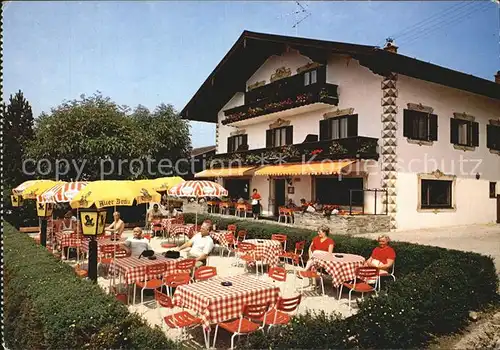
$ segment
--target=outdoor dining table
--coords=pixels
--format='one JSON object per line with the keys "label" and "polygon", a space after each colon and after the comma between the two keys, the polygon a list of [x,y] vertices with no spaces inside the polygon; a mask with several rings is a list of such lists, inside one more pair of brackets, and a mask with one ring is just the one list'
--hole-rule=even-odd
{"label": "outdoor dining table", "polygon": [[361,266],[365,263],[365,258],[359,255],[340,253],[330,253],[318,250],[313,252],[312,256],[310,258],[314,263],[313,265],[315,269],[322,268],[332,277],[332,282],[334,287],[339,287],[343,282],[354,280],[356,268]]}
{"label": "outdoor dining table", "polygon": [[[119,245],[124,243],[126,239],[122,237],[117,240],[111,240],[111,238],[102,238],[97,240],[97,243],[98,251],[101,246],[112,245]],[[88,252],[90,239],[84,239],[82,243],[81,248],[82,252]]]}
{"label": "outdoor dining table", "polygon": [[[144,257],[140,258],[133,256],[115,259],[113,264],[110,267],[110,273],[114,275],[118,274],[123,281],[128,285],[144,280],[147,266],[155,265],[161,263],[166,263],[166,269],[165,275],[175,273],[176,269],[176,263],[182,259],[176,259],[166,258],[160,254],[156,254],[156,259],[152,260]],[[147,278],[153,278],[157,276],[147,276]]]}
{"label": "outdoor dining table", "polygon": [[218,230],[216,231],[211,231],[209,235],[214,241],[219,242],[219,244],[223,246],[227,245],[227,242],[225,236],[230,232],[226,230]]}
{"label": "outdoor dining table", "polygon": [[[177,287],[173,297],[175,304],[179,306],[193,311],[200,315],[204,328],[207,333],[208,343],[210,342],[210,325],[218,323],[239,317],[245,304],[257,304],[269,302],[273,304],[277,301],[280,291],[279,287],[268,282],[257,279],[247,275],[238,275],[240,276],[222,277],[216,277],[209,280],[190,284]],[[233,285],[223,287],[222,282],[229,282]]]}
{"label": "outdoor dining table", "polygon": [[169,235],[170,237],[174,237],[179,235],[183,235],[189,237],[187,238],[192,238],[196,232],[196,228],[194,224],[171,224],[171,229],[170,227]]}
{"label": "outdoor dining table", "polygon": [[279,261],[279,255],[282,251],[283,248],[282,243],[276,240],[266,239],[247,239],[242,242],[254,244],[256,247],[255,255],[259,257],[259,261],[271,267],[278,265]]}
{"label": "outdoor dining table", "polygon": [[80,246],[83,238],[83,236],[76,236],[74,231],[60,231],[55,234],[55,239],[56,245],[60,247],[61,249],[67,247],[71,246],[72,247],[76,247]]}

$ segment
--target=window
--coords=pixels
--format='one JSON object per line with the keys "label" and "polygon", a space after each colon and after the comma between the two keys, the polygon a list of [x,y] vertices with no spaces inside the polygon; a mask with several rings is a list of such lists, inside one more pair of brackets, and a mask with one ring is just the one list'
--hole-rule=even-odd
{"label": "window", "polygon": [[228,189],[228,194],[229,198],[234,199],[236,202],[239,198],[243,198],[244,200],[248,200],[250,196],[249,190],[249,186],[250,182],[248,179],[224,179],[224,188]]}
{"label": "window", "polygon": [[322,120],[320,122],[320,140],[333,140],[345,138],[358,136],[358,115],[349,115],[347,116],[339,117]]}
{"label": "window", "polygon": [[418,111],[410,110],[405,109],[403,116],[403,136],[413,140],[428,141],[437,141],[437,130],[438,126],[437,119],[437,115]]}
{"label": "window", "polygon": [[304,75],[304,86],[309,86],[307,85],[315,84],[317,81],[317,70],[311,70],[313,71],[305,72]]}
{"label": "window", "polygon": [[451,139],[451,143],[456,145],[474,147],[479,146],[479,124],[476,122],[465,120],[460,119],[452,118],[450,124]]}
{"label": "window", "polygon": [[235,152],[239,150],[246,150],[248,142],[248,135],[238,135],[234,136],[228,137],[227,142],[227,151],[228,153]]}
{"label": "window", "polygon": [[266,131],[266,148],[278,147],[293,144],[293,126],[287,126],[271,129]]}
{"label": "window", "polygon": [[317,177],[315,180],[315,197],[321,204],[329,204],[349,206],[352,200],[352,206],[363,206],[364,199],[363,184],[363,178],[358,178],[342,177],[341,181],[338,177]]}
{"label": "window", "polygon": [[500,151],[500,125],[494,125],[490,124],[488,125],[487,126],[487,147],[490,149]]}
{"label": "window", "polygon": [[439,209],[452,208],[452,189],[453,181],[443,180],[431,180],[421,179],[421,209]]}
{"label": "window", "polygon": [[497,183],[495,182],[490,182],[489,185],[489,198],[496,198],[497,196],[496,191],[496,187]]}

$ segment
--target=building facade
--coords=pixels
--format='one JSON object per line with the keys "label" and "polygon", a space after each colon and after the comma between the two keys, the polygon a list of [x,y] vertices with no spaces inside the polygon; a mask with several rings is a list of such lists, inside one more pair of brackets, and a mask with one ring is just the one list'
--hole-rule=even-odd
{"label": "building facade", "polygon": [[250,190],[256,187],[263,198],[263,215],[276,215],[279,208],[291,200],[296,203],[303,199],[343,207],[351,214],[370,215],[377,214],[390,216],[390,229],[409,229],[496,221],[499,210],[500,170],[500,83],[498,73],[496,83],[406,57],[397,53],[397,47],[389,42],[384,49],[372,47],[245,32],[181,113],[185,118],[216,123],[216,153],[207,169],[198,173],[196,177],[215,177],[238,197],[248,198]]}

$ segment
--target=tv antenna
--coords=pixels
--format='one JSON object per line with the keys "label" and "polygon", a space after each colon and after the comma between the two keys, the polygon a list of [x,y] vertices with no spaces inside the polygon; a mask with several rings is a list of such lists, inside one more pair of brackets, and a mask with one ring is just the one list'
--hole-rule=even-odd
{"label": "tv antenna", "polygon": [[279,18],[283,18],[287,16],[294,15],[295,17],[295,21],[292,27],[295,31],[295,35],[297,36],[298,34],[298,30],[299,24],[303,22],[306,18],[310,17],[312,14],[308,9],[308,5],[306,4],[302,4],[298,1],[295,1],[296,8],[293,12],[280,16],[279,17]]}

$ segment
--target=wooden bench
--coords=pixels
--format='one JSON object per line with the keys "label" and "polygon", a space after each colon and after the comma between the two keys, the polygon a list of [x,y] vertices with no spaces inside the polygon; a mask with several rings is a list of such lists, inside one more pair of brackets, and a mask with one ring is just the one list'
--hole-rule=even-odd
{"label": "wooden bench", "polygon": [[19,230],[19,232],[24,233],[38,233],[40,232],[40,228],[38,227],[20,227]]}

